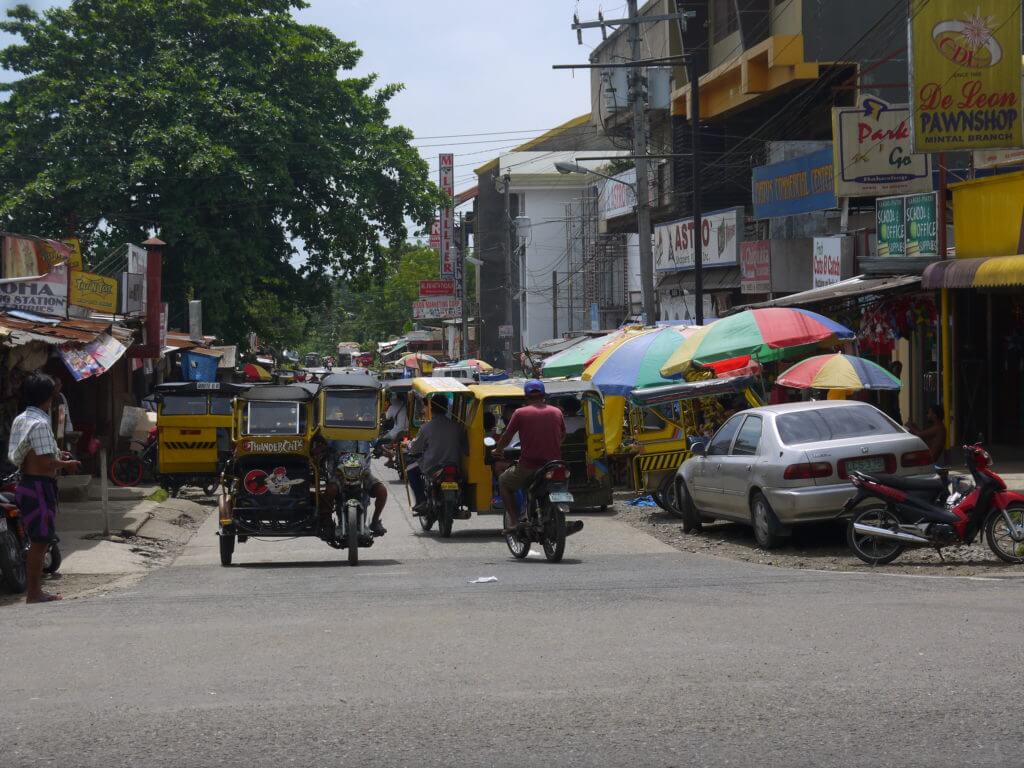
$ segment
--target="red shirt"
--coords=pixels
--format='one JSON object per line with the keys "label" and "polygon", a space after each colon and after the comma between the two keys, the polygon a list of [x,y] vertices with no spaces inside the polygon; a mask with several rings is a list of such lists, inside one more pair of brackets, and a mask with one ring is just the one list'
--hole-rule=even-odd
{"label": "red shirt", "polygon": [[528,469],[536,469],[551,461],[561,459],[561,444],[565,434],[565,426],[562,411],[551,405],[545,404],[540,406],[526,405],[515,411],[506,428],[511,435],[518,433],[521,446],[520,465]]}

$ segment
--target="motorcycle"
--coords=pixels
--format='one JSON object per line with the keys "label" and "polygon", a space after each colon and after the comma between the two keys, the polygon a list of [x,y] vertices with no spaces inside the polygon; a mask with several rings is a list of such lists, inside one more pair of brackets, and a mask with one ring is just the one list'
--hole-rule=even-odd
{"label": "motorcycle", "polygon": [[132,487],[136,486],[145,479],[153,479],[156,475],[158,463],[158,454],[157,431],[154,427],[150,432],[146,442],[136,440],[132,442],[132,448],[139,446],[139,451],[132,450],[116,456],[111,463],[108,470],[109,479],[118,487]]}
{"label": "motorcycle", "polygon": [[[15,502],[15,492],[19,478],[17,472],[0,481],[0,577],[12,592],[23,593],[27,587],[27,576],[26,563],[31,542],[25,530],[20,511]],[[43,570],[45,574],[56,574],[63,562],[58,537],[50,544],[44,557]]]}
{"label": "motorcycle", "polygon": [[[565,462],[559,460],[549,462],[535,472],[525,489],[525,504],[521,504],[519,524],[515,531],[505,535],[506,543],[514,558],[523,559],[528,556],[532,543],[541,543],[546,559],[551,562],[562,561],[567,537],[583,529],[583,521],[566,522],[566,516],[575,497],[569,492],[569,468]],[[505,449],[504,456],[511,459],[518,458],[519,449]],[[507,529],[511,523],[506,511],[503,523]],[[485,444],[492,441],[488,437]]]}
{"label": "motorcycle", "polygon": [[874,476],[859,472],[849,474],[857,493],[844,505],[843,514],[850,513],[869,498],[877,502],[858,511],[850,518],[847,531],[848,544],[858,558],[871,565],[887,564],[894,560],[908,547],[933,547],[941,554],[941,548],[952,545],[970,545],[982,532],[995,555],[1007,563],[1024,564],[1024,495],[1009,491],[1001,477],[992,471],[992,456],[979,444],[963,446],[966,465],[974,482],[973,488],[958,478],[950,489],[945,478],[931,479]]}
{"label": "motorcycle", "polygon": [[371,503],[364,479],[369,469],[370,456],[350,452],[341,457],[336,466],[335,472],[339,485],[339,489],[335,504],[336,521],[334,535],[328,538],[328,543],[338,549],[346,548],[350,565],[358,565],[359,548],[373,546],[374,534],[368,529],[367,512]]}
{"label": "motorcycle", "polygon": [[444,539],[451,536],[454,519],[468,519],[470,515],[468,510],[463,511],[462,496],[462,485],[459,467],[454,464],[448,464],[435,469],[431,473],[423,475],[428,509],[419,516],[421,526],[425,531],[430,530],[436,520],[440,534]]}

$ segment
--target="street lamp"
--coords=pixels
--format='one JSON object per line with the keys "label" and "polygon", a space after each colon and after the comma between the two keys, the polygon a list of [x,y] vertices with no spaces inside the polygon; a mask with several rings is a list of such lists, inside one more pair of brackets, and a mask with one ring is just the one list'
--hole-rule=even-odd
{"label": "street lamp", "polygon": [[640,258],[640,271],[643,307],[646,323],[654,323],[657,319],[655,313],[653,263],[650,217],[648,207],[647,190],[640,190],[639,186],[600,172],[582,166],[575,162],[558,161],[554,163],[555,169],[561,174],[592,174],[625,185],[633,190],[636,201]]}

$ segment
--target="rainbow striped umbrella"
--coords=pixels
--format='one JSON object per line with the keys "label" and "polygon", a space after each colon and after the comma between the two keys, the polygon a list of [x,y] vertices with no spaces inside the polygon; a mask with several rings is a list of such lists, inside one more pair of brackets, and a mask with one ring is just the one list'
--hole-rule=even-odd
{"label": "rainbow striped umbrella", "polygon": [[725,317],[699,329],[683,343],[659,370],[664,377],[682,373],[695,363],[708,363],[746,355],[759,362],[773,361],[823,342],[855,338],[854,332],[844,326],[816,313],[803,309],[775,307],[749,310]]}
{"label": "rainbow striped umbrella", "polygon": [[609,334],[597,337],[588,338],[563,351],[550,356],[541,363],[542,374],[546,378],[554,378],[579,376],[595,356],[608,345],[612,344],[624,338],[628,332],[624,330],[618,330]]}
{"label": "rainbow striped umbrella", "polygon": [[658,329],[645,330],[606,347],[588,364],[582,375],[583,380],[591,380],[606,395],[624,396],[639,388],[668,384],[674,382],[661,374],[660,369],[685,339],[698,331],[697,327],[670,326]]}
{"label": "rainbow striped umbrella", "polygon": [[794,365],[781,374],[776,381],[780,385],[798,389],[889,390],[899,390],[901,386],[900,379],[876,363],[859,357],[838,353],[815,356]]}

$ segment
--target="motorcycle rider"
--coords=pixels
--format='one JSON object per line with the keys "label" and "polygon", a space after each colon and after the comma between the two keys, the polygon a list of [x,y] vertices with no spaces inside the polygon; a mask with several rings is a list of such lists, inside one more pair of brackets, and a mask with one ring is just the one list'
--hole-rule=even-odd
{"label": "motorcycle rider", "polygon": [[521,449],[519,461],[504,471],[499,478],[499,487],[509,522],[508,527],[502,531],[507,535],[515,532],[519,524],[519,512],[516,500],[516,493],[528,485],[537,470],[549,462],[561,459],[561,445],[566,433],[564,417],[561,410],[547,403],[544,384],[540,380],[530,379],[524,385],[527,404],[514,412],[493,451],[494,458],[504,459],[504,450],[518,433]]}
{"label": "motorcycle rider", "polygon": [[408,449],[408,453],[421,456],[416,464],[407,467],[407,477],[416,499],[413,511],[416,516],[427,510],[428,502],[425,491],[424,472],[428,475],[444,465],[450,464],[459,465],[465,452],[466,440],[464,430],[450,418],[447,397],[438,393],[430,399],[431,420],[422,427]]}
{"label": "motorcycle rider", "polygon": [[[329,530],[329,526],[325,525],[330,519],[340,488],[334,469],[343,456],[354,453],[365,456],[372,453],[373,447],[371,441],[357,440],[331,440],[318,451],[325,458],[325,475],[328,479],[321,500],[321,531]],[[373,473],[367,465],[363,478],[363,485],[368,495],[374,499],[374,510],[369,528],[375,536],[382,536],[388,532],[381,522],[381,517],[388,498],[387,488]]]}

